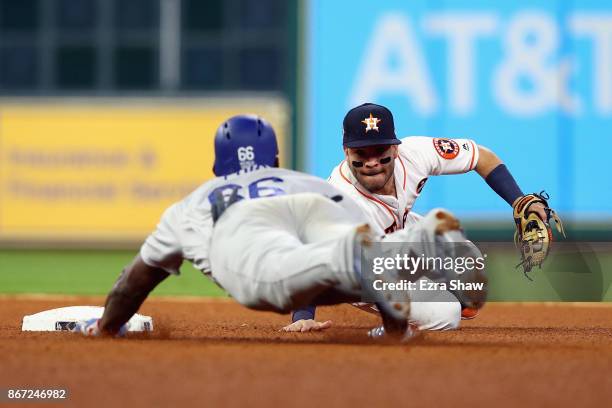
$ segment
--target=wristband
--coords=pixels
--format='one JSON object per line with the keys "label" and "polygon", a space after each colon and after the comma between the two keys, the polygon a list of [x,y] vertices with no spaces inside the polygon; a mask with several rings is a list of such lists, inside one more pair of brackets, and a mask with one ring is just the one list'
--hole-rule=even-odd
{"label": "wristband", "polygon": [[293,311],[292,316],[292,322],[295,322],[301,320],[307,320],[311,319],[314,320],[315,314],[316,306],[312,305]]}
{"label": "wristband", "polygon": [[507,168],[504,164],[500,164],[491,171],[485,180],[490,187],[502,198],[510,205],[512,205],[516,199],[524,195]]}

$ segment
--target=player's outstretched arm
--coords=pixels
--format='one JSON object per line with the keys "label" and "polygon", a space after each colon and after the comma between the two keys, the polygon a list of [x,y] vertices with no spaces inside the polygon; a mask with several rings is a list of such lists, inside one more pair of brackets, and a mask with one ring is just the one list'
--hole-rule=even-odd
{"label": "player's outstretched arm", "polygon": [[[479,158],[478,163],[475,169],[478,173],[496,193],[512,206],[519,198],[524,196],[524,194],[511,174],[505,165],[495,153],[486,147],[479,145]],[[549,219],[542,204],[536,203],[531,208],[532,211],[536,212],[543,221]]]}
{"label": "player's outstretched arm", "polygon": [[165,270],[147,265],[138,254],[131,264],[125,268],[106,299],[104,313],[98,324],[98,328],[101,334],[115,335],[119,332],[124,324],[135,314],[150,292],[170,274]]}

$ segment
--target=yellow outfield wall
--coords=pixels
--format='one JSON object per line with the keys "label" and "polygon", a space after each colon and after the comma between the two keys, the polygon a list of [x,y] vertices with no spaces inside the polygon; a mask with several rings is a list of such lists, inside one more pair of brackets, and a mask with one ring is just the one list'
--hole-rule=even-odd
{"label": "yellow outfield wall", "polygon": [[213,140],[216,128],[228,117],[242,113],[256,113],[269,120],[277,131],[282,164],[289,165],[285,160],[289,150],[287,145],[288,113],[283,100],[271,98],[219,98],[215,99],[163,100],[48,100],[44,102],[0,101],[0,241],[22,242],[41,241],[131,242],[143,239],[154,227],[164,209],[213,176],[212,169],[214,159]]}

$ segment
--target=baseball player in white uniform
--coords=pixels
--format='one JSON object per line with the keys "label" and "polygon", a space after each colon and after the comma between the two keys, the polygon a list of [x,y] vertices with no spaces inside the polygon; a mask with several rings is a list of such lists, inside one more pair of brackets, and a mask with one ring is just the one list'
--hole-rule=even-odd
{"label": "baseball player in white uniform", "polygon": [[[483,177],[489,186],[511,205],[524,195],[516,182],[500,159],[493,152],[469,139],[455,139],[412,136],[401,139],[396,138],[393,116],[389,109],[381,105],[366,103],[350,110],[343,120],[343,143],[345,158],[331,173],[328,181],[348,196],[352,197],[367,216],[370,223],[389,233],[408,227],[422,218],[411,209],[430,176],[465,173],[474,170]],[[413,302],[411,320],[422,329],[441,330],[458,328],[461,318],[473,318],[478,311],[464,307],[456,302]],[[332,322],[318,322],[314,320],[314,306],[293,312],[293,324],[284,327],[285,331],[301,331],[318,330],[330,327]],[[543,220],[547,220],[543,205],[533,206]],[[361,309],[372,310],[369,305],[357,304]]]}
{"label": "baseball player in white uniform", "polygon": [[[278,150],[273,129],[267,122],[256,116],[242,115],[231,118],[220,126],[215,137],[215,157],[214,172],[218,177],[205,183],[188,196],[165,211],[155,231],[146,239],[133,263],[124,270],[108,297],[102,319],[80,323],[78,330],[88,335],[117,334],[140,306],[152,289],[169,275],[177,275],[182,261],[187,260],[215,281],[240,303],[250,308],[283,313],[310,304],[322,305],[358,301],[362,296],[360,255],[381,231],[367,225],[367,219],[352,199],[324,180],[294,171],[276,168]],[[379,299],[376,304],[381,311],[384,322],[404,338],[413,334],[408,324],[410,298],[408,294],[392,301],[375,293],[369,293]],[[434,215],[415,225],[415,236],[407,232],[395,238],[400,241],[415,242],[416,238],[426,236],[432,239],[458,232],[458,221],[440,209]],[[399,276],[391,273],[383,279],[399,280]]]}

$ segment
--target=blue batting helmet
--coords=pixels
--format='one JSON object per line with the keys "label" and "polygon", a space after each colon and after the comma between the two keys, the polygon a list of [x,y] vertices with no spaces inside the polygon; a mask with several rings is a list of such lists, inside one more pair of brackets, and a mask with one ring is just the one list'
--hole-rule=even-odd
{"label": "blue batting helmet", "polygon": [[215,160],[213,171],[216,176],[224,176],[255,165],[272,166],[278,166],[278,146],[274,130],[268,122],[256,115],[239,115],[230,118],[218,127],[214,140]]}

